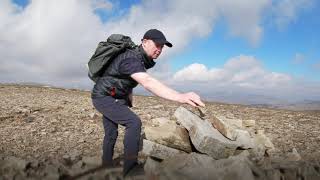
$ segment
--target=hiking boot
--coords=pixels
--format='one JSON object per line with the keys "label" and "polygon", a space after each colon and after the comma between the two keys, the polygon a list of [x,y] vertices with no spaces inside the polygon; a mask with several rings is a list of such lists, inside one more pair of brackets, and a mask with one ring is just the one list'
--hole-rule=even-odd
{"label": "hiking boot", "polygon": [[140,176],[146,175],[145,174],[144,170],[144,166],[145,165],[141,164],[136,163],[129,171],[128,173],[123,176],[125,177]]}
{"label": "hiking boot", "polygon": [[120,156],[112,160],[112,162],[102,162],[102,165],[107,168],[114,168],[121,167],[123,163],[122,164],[123,158],[124,157]]}

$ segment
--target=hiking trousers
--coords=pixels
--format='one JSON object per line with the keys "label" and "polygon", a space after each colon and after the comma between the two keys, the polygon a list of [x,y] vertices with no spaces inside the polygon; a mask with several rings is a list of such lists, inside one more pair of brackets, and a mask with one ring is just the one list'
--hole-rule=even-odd
{"label": "hiking trousers", "polygon": [[128,105],[125,100],[121,99],[116,99],[110,96],[106,96],[101,98],[93,98],[92,101],[94,106],[103,116],[103,124],[105,135],[103,141],[103,150],[102,163],[105,165],[113,165],[113,160],[114,148],[118,134],[118,124],[125,126],[124,147],[124,159],[123,174],[127,174],[130,169],[137,164],[137,160],[138,154],[141,129],[142,124],[140,118],[133,112],[129,109]]}

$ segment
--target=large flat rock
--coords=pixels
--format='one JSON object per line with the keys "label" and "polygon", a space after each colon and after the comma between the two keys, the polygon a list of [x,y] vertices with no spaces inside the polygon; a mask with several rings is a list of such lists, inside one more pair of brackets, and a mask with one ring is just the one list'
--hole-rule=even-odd
{"label": "large flat rock", "polygon": [[185,152],[159,144],[156,143],[145,139],[143,141],[142,152],[147,155],[153,157],[160,159],[164,159],[171,158],[179,154],[185,154]]}
{"label": "large flat rock", "polygon": [[231,140],[236,140],[237,136],[238,133],[236,131],[237,129],[242,127],[242,121],[238,119],[232,118],[228,118],[224,116],[218,115],[214,115],[207,119],[209,120],[207,121],[211,122],[214,127],[222,134],[226,137]]}
{"label": "large flat rock", "polygon": [[155,179],[157,171],[158,171],[159,167],[159,166],[161,162],[151,157],[148,157],[144,165],[144,170],[146,175],[146,179]]}
{"label": "large flat rock", "polygon": [[191,152],[191,143],[189,139],[189,135],[187,130],[184,128],[180,127],[173,123],[166,123],[159,126],[154,127],[152,126],[145,126],[144,130],[146,138],[147,139],[156,143],[164,145],[173,148],[185,151],[186,152]]}
{"label": "large flat rock", "polygon": [[198,179],[207,180],[212,179],[235,180],[233,179],[242,180],[254,180],[254,177],[250,167],[250,163],[247,157],[240,155],[231,157],[227,159],[215,160],[207,155],[203,154],[193,153],[176,156],[172,158],[164,160],[160,165],[158,170],[156,174],[157,174],[160,180],[164,179],[168,180],[181,179],[189,180]]}
{"label": "large flat rock", "polygon": [[180,107],[175,111],[174,115],[177,119],[177,121],[189,131],[189,135],[193,144],[197,150],[203,153],[207,154],[216,159],[226,158],[233,154],[238,146],[237,142],[229,140],[220,133],[217,129],[213,128],[211,123],[206,120],[200,118],[196,115],[186,109],[182,107]]}
{"label": "large flat rock", "polygon": [[252,138],[249,132],[245,130],[237,129],[235,131],[237,138],[236,137],[236,142],[238,145],[238,147],[241,147],[243,149],[247,149],[251,148],[250,149],[255,147],[255,142],[254,138]]}
{"label": "large flat rock", "polygon": [[269,138],[264,134],[264,130],[258,130],[256,135],[255,136],[255,140],[258,144],[262,144],[264,145],[266,149],[270,150],[274,150],[275,148],[273,144]]}

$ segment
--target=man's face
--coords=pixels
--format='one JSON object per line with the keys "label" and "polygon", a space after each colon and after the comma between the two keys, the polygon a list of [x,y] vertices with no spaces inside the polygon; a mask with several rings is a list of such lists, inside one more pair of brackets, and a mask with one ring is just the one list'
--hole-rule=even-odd
{"label": "man's face", "polygon": [[158,44],[153,41],[154,40],[145,39],[142,41],[142,45],[146,53],[149,57],[153,59],[157,59],[160,55],[164,46],[163,44]]}

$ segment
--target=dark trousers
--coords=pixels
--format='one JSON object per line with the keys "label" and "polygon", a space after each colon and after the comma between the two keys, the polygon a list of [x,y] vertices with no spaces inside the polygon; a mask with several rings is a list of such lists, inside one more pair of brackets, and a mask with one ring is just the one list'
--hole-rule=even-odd
{"label": "dark trousers", "polygon": [[103,123],[105,134],[103,142],[103,153],[102,160],[103,164],[108,165],[112,165],[112,160],[114,151],[114,147],[118,134],[118,124],[125,126],[124,149],[124,165],[123,170],[124,176],[137,162],[137,158],[139,149],[139,145],[141,129],[141,121],[139,117],[129,109],[128,105],[126,101],[122,99],[116,99],[107,95],[106,97],[93,99],[92,100],[94,106],[103,116]]}

